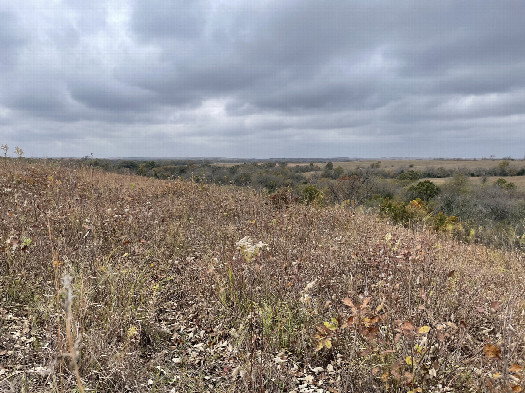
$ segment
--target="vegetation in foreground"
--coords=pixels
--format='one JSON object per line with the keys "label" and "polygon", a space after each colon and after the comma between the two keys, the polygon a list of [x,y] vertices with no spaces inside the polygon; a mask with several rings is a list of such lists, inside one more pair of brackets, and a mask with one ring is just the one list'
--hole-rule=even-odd
{"label": "vegetation in foreground", "polygon": [[375,216],[338,205],[288,203],[250,189],[104,173],[92,168],[71,168],[6,159],[0,164],[0,274],[0,391],[51,392],[81,391],[114,392],[232,392],[236,391],[285,392],[427,392],[460,391],[482,392],[521,391],[524,386],[525,340],[525,283],[524,255],[454,241],[444,234],[389,225]]}

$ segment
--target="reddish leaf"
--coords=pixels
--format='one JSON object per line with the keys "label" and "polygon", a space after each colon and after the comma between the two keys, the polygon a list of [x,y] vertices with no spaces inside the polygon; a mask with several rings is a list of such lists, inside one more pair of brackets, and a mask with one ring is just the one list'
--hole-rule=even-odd
{"label": "reddish leaf", "polygon": [[500,307],[500,306],[499,302],[495,301],[494,301],[490,303],[489,307],[495,311],[499,309]]}
{"label": "reddish leaf", "polygon": [[484,352],[486,356],[490,359],[501,359],[501,352],[500,348],[494,345],[490,344],[485,344],[484,348]]}
{"label": "reddish leaf", "polygon": [[372,326],[368,328],[367,328],[365,332],[364,336],[368,338],[375,338],[377,337],[379,333],[379,329],[377,327],[373,326]]}
{"label": "reddish leaf", "polygon": [[401,326],[401,329],[404,334],[410,333],[410,332],[414,331],[415,327],[414,326],[411,322],[407,321],[404,321]]}

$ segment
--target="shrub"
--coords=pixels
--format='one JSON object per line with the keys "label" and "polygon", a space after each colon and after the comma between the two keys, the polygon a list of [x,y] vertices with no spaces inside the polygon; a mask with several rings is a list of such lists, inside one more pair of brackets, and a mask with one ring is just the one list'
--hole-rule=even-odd
{"label": "shrub", "polygon": [[324,204],[324,192],[317,187],[317,185],[309,184],[302,187],[300,199],[302,203],[309,204],[317,204],[321,205]]}
{"label": "shrub", "polygon": [[393,223],[400,224],[406,226],[408,226],[410,222],[413,217],[412,213],[407,209],[405,204],[401,201],[386,198],[380,206],[380,213],[384,216],[392,219]]}
{"label": "shrub", "polygon": [[498,187],[504,190],[508,191],[516,189],[516,187],[515,183],[511,182],[508,182],[506,179],[502,178],[498,178],[494,184]]}
{"label": "shrub", "polygon": [[404,172],[406,171],[401,172],[397,177],[398,180],[407,180],[412,181],[419,180],[421,177],[421,173],[418,172],[414,170],[407,170],[409,171]]}
{"label": "shrub", "polygon": [[432,199],[439,194],[440,190],[439,187],[432,182],[428,180],[423,181],[419,182],[415,185],[410,186],[408,190],[412,199],[418,198],[426,202]]}

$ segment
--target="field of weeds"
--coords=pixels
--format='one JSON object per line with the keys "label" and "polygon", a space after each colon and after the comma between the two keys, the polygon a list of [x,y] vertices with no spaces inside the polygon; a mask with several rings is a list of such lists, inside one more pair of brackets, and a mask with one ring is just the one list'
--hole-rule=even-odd
{"label": "field of weeds", "polygon": [[459,244],[435,233],[415,232],[385,224],[376,217],[341,207],[324,207],[278,204],[250,189],[158,180],[6,159],[0,163],[0,391],[5,392],[391,392],[520,392],[524,386],[525,346],[525,259],[523,253],[506,253],[476,245]]}

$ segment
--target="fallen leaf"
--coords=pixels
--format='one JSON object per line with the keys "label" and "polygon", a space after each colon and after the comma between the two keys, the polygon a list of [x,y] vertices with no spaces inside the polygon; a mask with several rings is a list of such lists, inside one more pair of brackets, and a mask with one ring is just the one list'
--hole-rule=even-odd
{"label": "fallen leaf", "polygon": [[501,350],[497,346],[490,344],[486,344],[484,347],[484,352],[486,356],[490,359],[495,359],[493,358],[501,359]]}
{"label": "fallen leaf", "polygon": [[414,325],[410,322],[408,321],[404,321],[401,326],[401,329],[405,334],[410,332],[414,330],[415,329]]}
{"label": "fallen leaf", "polygon": [[366,308],[368,305],[371,299],[371,297],[367,297],[363,302],[361,306],[360,306],[362,310]]}
{"label": "fallen leaf", "polygon": [[423,326],[418,329],[418,334],[426,334],[432,329],[428,326]]}
{"label": "fallen leaf", "polygon": [[355,307],[351,299],[347,297],[348,298],[343,299],[343,303],[348,306],[351,307]]}

